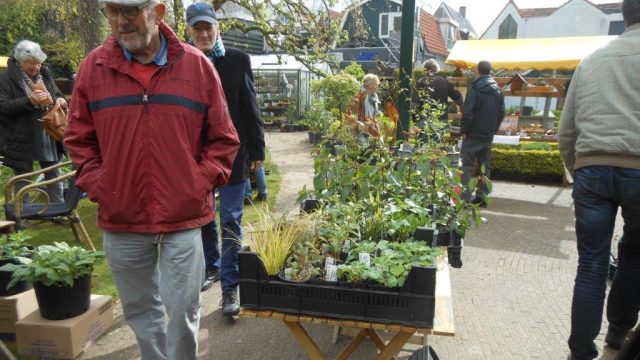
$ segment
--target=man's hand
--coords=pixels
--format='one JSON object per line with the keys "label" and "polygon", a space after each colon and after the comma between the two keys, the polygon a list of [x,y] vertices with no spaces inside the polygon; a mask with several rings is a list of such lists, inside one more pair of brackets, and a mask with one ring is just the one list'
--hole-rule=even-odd
{"label": "man's hand", "polygon": [[255,171],[261,167],[263,162],[259,160],[251,160],[249,166],[249,170],[251,171]]}

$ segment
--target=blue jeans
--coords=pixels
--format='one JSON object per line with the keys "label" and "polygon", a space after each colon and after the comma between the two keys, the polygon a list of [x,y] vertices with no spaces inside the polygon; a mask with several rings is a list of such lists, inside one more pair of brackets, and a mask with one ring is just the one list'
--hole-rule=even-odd
{"label": "blue jeans", "polygon": [[[258,194],[262,196],[266,196],[267,192],[266,178],[263,165],[261,166],[255,171],[256,181],[256,185],[258,190]],[[247,178],[245,185],[245,190],[244,197],[249,199],[252,195],[252,190],[250,178]]]}
{"label": "blue jeans", "polygon": [[598,354],[594,341],[600,330],[606,287],[612,236],[617,212],[620,206],[624,222],[623,235],[620,240],[618,250],[619,259],[617,272],[612,284],[608,299],[607,314],[611,329],[624,333],[631,329],[637,322],[640,304],[640,170],[627,169],[604,166],[591,166],[576,170],[574,181],[573,196],[575,208],[577,244],[579,259],[573,297],[571,319],[571,332],[568,342],[574,359],[594,359]]}
{"label": "blue jeans", "polygon": [[[148,234],[104,232],[104,249],[116,285],[121,298],[125,319],[135,333],[140,350],[142,360],[162,360],[197,359],[198,345],[197,339],[200,317],[200,294],[204,273],[200,228],[165,234]],[[165,310],[169,320],[165,320]]]}
{"label": "blue jeans", "polygon": [[[245,181],[224,186],[219,189],[219,197],[220,205],[219,214],[221,223],[222,247],[222,256],[218,248],[218,237],[219,239],[216,220],[202,227],[202,241],[204,252],[204,258],[207,267],[220,269],[221,273],[221,282],[222,290],[234,290],[237,288],[239,275],[238,270],[238,258],[237,253],[242,245],[242,230],[241,225],[243,213],[243,200],[245,185]],[[214,209],[215,207],[215,197],[214,199]]]}
{"label": "blue jeans", "polygon": [[462,184],[466,187],[463,196],[464,199],[469,200],[473,192],[476,191],[476,198],[481,200],[484,199],[484,195],[488,195],[489,191],[487,184],[480,181],[477,182],[477,189],[469,189],[468,187],[472,174],[474,162],[477,158],[479,176],[483,165],[484,165],[485,169],[484,175],[488,178],[490,178],[490,174],[492,153],[491,154],[492,140],[484,141],[468,138],[463,141],[461,149],[462,167],[463,174],[461,180]]}

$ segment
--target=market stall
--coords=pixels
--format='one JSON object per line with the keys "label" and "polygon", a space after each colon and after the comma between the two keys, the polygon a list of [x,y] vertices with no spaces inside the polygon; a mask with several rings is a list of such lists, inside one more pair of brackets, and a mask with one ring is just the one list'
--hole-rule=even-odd
{"label": "market stall", "polygon": [[500,77],[495,79],[503,90],[505,95],[521,97],[521,111],[526,97],[545,97],[545,104],[540,122],[543,127],[548,128],[553,125],[549,122],[549,114],[552,98],[564,98],[566,91],[566,86],[570,78],[566,77],[562,78],[555,75],[557,70],[574,70],[583,58],[614,40],[618,36],[589,36],[585,37],[539,38],[484,40],[462,40],[455,43],[445,63],[462,69],[475,68],[480,61],[485,60],[491,62],[494,69],[517,70],[523,70],[532,69],[553,71],[554,76],[541,78],[520,78],[527,82],[516,88],[511,86],[512,77]]}

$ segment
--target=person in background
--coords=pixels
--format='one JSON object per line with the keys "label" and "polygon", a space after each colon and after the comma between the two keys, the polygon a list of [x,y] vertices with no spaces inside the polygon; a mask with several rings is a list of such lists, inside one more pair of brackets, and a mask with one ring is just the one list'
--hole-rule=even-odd
{"label": "person in background", "polygon": [[379,126],[376,119],[379,113],[379,101],[377,92],[380,81],[377,75],[373,74],[366,74],[363,79],[363,86],[354,97],[354,100],[347,110],[347,117],[353,128],[353,132],[359,143],[365,145],[369,144],[371,135],[378,140],[380,136]]}
{"label": "person in background", "polygon": [[594,340],[600,332],[606,292],[611,242],[619,207],[624,221],[623,234],[618,241],[618,267],[611,286],[607,303],[608,330],[604,342],[613,349],[621,349],[628,332],[636,325],[640,307],[640,104],[637,100],[640,89],[640,83],[636,69],[640,68],[640,0],[623,0],[622,11],[626,29],[617,39],[583,59],[574,73],[563,109],[559,132],[559,148],[564,164],[573,177],[573,196],[576,222],[575,227],[579,257],[571,310],[571,330],[568,342],[571,359],[593,359],[599,356]]}
{"label": "person in background", "polygon": [[470,199],[471,194],[474,190],[476,194],[472,202],[483,207],[487,206],[485,196],[490,192],[485,181],[478,181],[478,189],[469,189],[468,185],[473,171],[474,162],[477,161],[479,171],[484,166],[484,176],[488,179],[490,178],[491,158],[491,149],[494,135],[498,130],[505,114],[504,97],[499,87],[491,75],[492,65],[487,61],[480,61],[477,66],[478,78],[472,84],[467,93],[467,97],[464,103],[464,112],[461,122],[461,133],[463,140],[461,151],[463,173],[461,182],[467,187],[463,196],[466,200]]}
{"label": "person in background", "polygon": [[242,244],[242,222],[245,186],[249,171],[261,168],[265,155],[264,130],[259,108],[257,103],[250,59],[248,55],[238,49],[225,49],[219,33],[219,25],[212,7],[205,3],[194,3],[187,8],[186,15],[189,35],[194,46],[204,53],[213,64],[219,74],[227,101],[229,112],[235,128],[239,136],[241,145],[235,159],[228,184],[218,187],[220,206],[221,235],[222,239],[221,252],[218,248],[218,239],[217,224],[215,220],[203,227],[203,243],[206,272],[202,290],[208,290],[219,278],[222,286],[222,313],[226,316],[236,316],[240,310],[237,290],[239,279],[237,253]]}
{"label": "person in background", "polygon": [[[445,78],[437,75],[440,70],[438,62],[434,59],[428,59],[423,65],[425,70],[427,71],[427,75],[418,80],[417,88],[418,92],[417,101],[417,108],[418,112],[422,111],[425,105],[429,100],[442,107],[442,112],[439,117],[441,121],[447,123],[448,119],[448,99],[450,99],[459,106],[463,106],[464,98],[459,90],[455,89],[454,85]],[[420,129],[424,130],[428,125],[427,121],[423,118],[417,117],[416,126]],[[437,136],[437,142],[440,142],[440,136]]]}
{"label": "person in background", "polygon": [[103,246],[121,299],[125,319],[135,334],[143,360],[185,360],[197,358],[200,311],[200,293],[205,269],[200,228],[214,219],[211,189],[225,184],[229,179],[232,164],[239,147],[239,140],[229,115],[219,77],[208,59],[197,49],[182,43],[163,19],[167,9],[161,0],[100,0],[101,9],[111,28],[111,34],[103,45],[93,50],[81,64],[73,92],[65,141],[77,170],[77,186],[88,193],[88,197],[99,204],[98,224],[104,231]]}
{"label": "person in background", "polygon": [[[67,109],[67,103],[62,94],[56,86],[50,73],[43,63],[48,56],[42,51],[40,45],[28,40],[21,40],[13,50],[13,54],[8,61],[8,67],[0,72],[0,155],[4,156],[3,164],[13,169],[14,176],[33,172],[33,162],[38,161],[42,169],[58,163],[64,154],[64,149],[61,142],[56,141],[45,131],[40,122],[40,118],[53,106],[54,102],[58,102],[63,109]],[[47,187],[47,193],[52,203],[64,202],[62,181]],[[60,176],[60,169],[55,169],[44,174],[46,180],[50,180]],[[19,182],[13,191],[17,191],[26,184]]]}
{"label": "person in background", "polygon": [[267,201],[267,188],[265,172],[263,163],[259,168],[254,171],[255,175],[256,185],[258,193],[256,197],[252,201],[252,190],[251,181],[250,177],[247,178],[245,186],[244,205],[250,205],[254,202]]}

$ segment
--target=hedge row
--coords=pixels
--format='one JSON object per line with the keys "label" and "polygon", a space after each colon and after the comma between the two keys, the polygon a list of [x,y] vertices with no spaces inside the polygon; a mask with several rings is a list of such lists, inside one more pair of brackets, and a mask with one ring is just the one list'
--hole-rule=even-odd
{"label": "hedge row", "polygon": [[546,150],[519,150],[518,146],[505,149],[501,146],[494,146],[492,151],[491,179],[511,180],[541,183],[560,183],[564,175],[564,170],[562,161],[556,143],[556,147],[556,150],[544,151]]}

